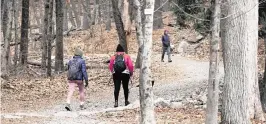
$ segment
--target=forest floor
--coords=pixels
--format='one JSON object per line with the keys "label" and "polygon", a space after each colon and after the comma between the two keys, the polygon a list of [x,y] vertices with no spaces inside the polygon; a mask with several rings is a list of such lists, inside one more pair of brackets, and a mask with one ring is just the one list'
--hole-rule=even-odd
{"label": "forest floor", "polygon": [[[73,97],[72,107],[74,111],[70,112],[65,111],[64,107],[66,94],[62,94],[56,99],[47,99],[47,101],[42,100],[40,101],[46,102],[41,104],[42,108],[38,105],[39,109],[32,111],[20,109],[16,111],[8,112],[3,111],[1,118],[3,123],[30,123],[57,124],[62,123],[62,124],[70,122],[79,124],[93,123],[138,123],[139,119],[139,108],[137,104],[139,101],[139,95],[138,88],[134,82],[130,89],[130,95],[129,99],[132,104],[126,107],[123,107],[124,103],[123,91],[121,88],[119,103],[121,107],[113,108],[114,101],[113,98],[113,88],[110,86],[103,90],[99,90],[95,92],[90,91],[91,87],[87,90],[87,97],[86,110],[78,110],[78,96]],[[193,60],[177,55],[172,56],[173,62],[171,63],[165,62],[163,63],[159,61],[160,55],[155,55],[153,59],[161,68],[165,67],[167,72],[168,71],[179,74],[178,76],[160,74],[165,76],[164,80],[155,80],[154,91],[154,100],[161,98],[174,101],[190,95],[195,91],[199,90],[203,90],[206,88],[209,64],[208,62]],[[157,123],[166,123],[195,124],[200,124],[204,123],[204,110],[200,108],[196,109],[192,107],[174,109],[167,107],[164,108],[156,107],[156,117]],[[166,78],[171,77],[173,78]]]}

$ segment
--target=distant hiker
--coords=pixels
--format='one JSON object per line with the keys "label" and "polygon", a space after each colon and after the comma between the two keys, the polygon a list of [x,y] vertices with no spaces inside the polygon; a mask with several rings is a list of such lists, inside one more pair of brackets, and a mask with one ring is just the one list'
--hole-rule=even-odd
{"label": "distant hiker", "polygon": [[168,33],[169,33],[167,29],[166,31],[165,29],[164,34],[162,37],[162,41],[163,47],[162,46],[163,49],[161,61],[164,62],[164,58],[165,52],[167,52],[168,58],[168,62],[172,62],[171,57],[171,50],[170,39]]}
{"label": "distant hiker", "polygon": [[133,69],[134,69],[132,61],[129,55],[125,54],[123,47],[119,44],[117,47],[115,55],[111,57],[110,61],[109,68],[113,75],[114,87],[114,91],[115,103],[114,107],[118,107],[118,100],[121,83],[122,82],[123,87],[124,91],[125,101],[125,106],[126,106],[131,103],[128,100],[129,89],[128,87],[130,78],[133,74]]}
{"label": "distant hiker", "polygon": [[85,109],[84,105],[85,99],[85,90],[83,80],[85,80],[85,87],[89,86],[88,85],[88,76],[86,70],[86,66],[85,61],[82,57],[83,53],[79,48],[76,48],[74,54],[73,58],[68,62],[68,81],[69,89],[67,99],[67,104],[65,107],[65,108],[67,111],[71,111],[70,104],[72,95],[75,90],[76,85],[77,85],[79,89],[80,101],[80,108],[81,110]]}

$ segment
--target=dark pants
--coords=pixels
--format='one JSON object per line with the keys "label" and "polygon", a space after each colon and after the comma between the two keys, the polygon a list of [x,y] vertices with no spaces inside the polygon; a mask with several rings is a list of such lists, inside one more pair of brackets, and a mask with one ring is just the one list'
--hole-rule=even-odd
{"label": "dark pants", "polygon": [[121,83],[122,83],[124,91],[125,101],[128,101],[129,88],[128,88],[130,76],[129,74],[122,74],[124,73],[120,74],[115,74],[117,73],[113,74],[114,88],[114,93],[115,101],[118,101],[119,94]]}
{"label": "dark pants", "polygon": [[171,50],[170,46],[168,47],[163,46],[163,48],[161,49],[163,49],[161,61],[162,60],[163,62],[165,53],[166,51],[168,56],[168,61],[171,61]]}

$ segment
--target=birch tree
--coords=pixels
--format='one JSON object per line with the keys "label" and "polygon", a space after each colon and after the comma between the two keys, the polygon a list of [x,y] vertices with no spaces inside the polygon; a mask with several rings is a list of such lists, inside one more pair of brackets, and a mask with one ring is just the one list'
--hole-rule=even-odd
{"label": "birch tree", "polygon": [[258,94],[256,92],[258,83],[257,82],[257,62],[258,30],[258,1],[250,0],[243,1],[235,0],[228,0],[224,7],[222,12],[226,18],[222,20],[222,37],[224,52],[223,57],[225,70],[223,98],[222,119],[222,123],[225,124],[231,123],[234,124],[247,124],[251,123],[249,118],[255,118],[263,117],[260,113],[261,104],[260,106],[257,99]]}
{"label": "birch tree", "polygon": [[58,72],[62,72],[64,69],[64,61],[63,63],[64,58],[63,43],[63,18],[64,20],[63,15],[64,15],[63,10],[63,3],[62,1],[64,0],[54,0],[56,1],[55,5],[56,3],[56,44],[55,61],[55,71]]}
{"label": "birch tree", "polygon": [[29,40],[28,36],[29,20],[29,0],[22,0],[22,9],[21,26],[21,34],[20,49],[21,55],[20,60],[22,65],[23,65],[27,64],[28,52],[28,44]]}
{"label": "birch tree", "polygon": [[210,45],[211,43],[210,50],[210,62],[208,86],[207,104],[206,115],[206,124],[218,124],[218,109],[219,89],[219,79],[218,75],[219,71],[219,55],[218,51],[219,49],[219,45],[220,21],[220,0],[214,0],[213,8],[212,23],[211,34],[211,38]]}
{"label": "birch tree", "polygon": [[[141,64],[140,78],[139,80],[140,84],[139,88],[140,94],[140,98],[141,118],[140,123],[143,124],[156,124],[155,120],[153,98],[153,92],[151,80],[151,65],[152,45],[152,41],[153,21],[154,1],[155,0],[145,0],[145,7],[144,14],[146,15],[141,15],[145,17],[144,22],[139,23],[141,19],[140,15],[140,2],[137,0],[135,0],[135,4],[137,7],[137,13],[138,13],[136,17],[137,23],[136,22],[137,28],[140,28],[141,23],[144,23],[144,29],[142,30],[137,29],[137,34],[139,42],[143,42],[143,51],[141,53],[141,60],[142,66]],[[141,39],[141,34],[143,34],[143,41]]]}
{"label": "birch tree", "polygon": [[121,44],[121,45],[124,49],[127,54],[128,51],[126,39],[126,34],[124,29],[124,25],[121,17],[121,14],[118,7],[118,1],[116,0],[112,0],[112,4],[113,14],[115,22],[116,28],[119,38],[119,44]]}

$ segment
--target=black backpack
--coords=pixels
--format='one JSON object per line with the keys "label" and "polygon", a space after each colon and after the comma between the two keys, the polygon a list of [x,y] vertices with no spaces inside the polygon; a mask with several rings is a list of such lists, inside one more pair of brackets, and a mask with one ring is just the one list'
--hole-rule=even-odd
{"label": "black backpack", "polygon": [[126,65],[124,59],[124,54],[119,54],[121,55],[115,55],[114,69],[115,73],[121,73],[126,70]]}
{"label": "black backpack", "polygon": [[78,76],[79,77],[81,69],[81,64],[80,66],[81,59],[73,59],[69,62],[68,69],[68,80],[77,80]]}

